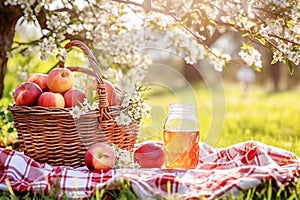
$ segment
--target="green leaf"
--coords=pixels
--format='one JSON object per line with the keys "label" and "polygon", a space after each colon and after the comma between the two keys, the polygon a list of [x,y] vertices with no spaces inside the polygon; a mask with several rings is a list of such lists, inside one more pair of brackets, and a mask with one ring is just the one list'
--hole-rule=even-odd
{"label": "green leaf", "polygon": [[292,74],[293,76],[294,70],[294,65],[290,60],[286,61],[288,62],[288,70],[291,76]]}
{"label": "green leaf", "polygon": [[208,19],[208,24],[213,25],[211,26],[216,26],[217,24],[214,20],[210,19]]}
{"label": "green leaf", "polygon": [[241,49],[246,50],[252,50],[253,47],[252,46],[250,43],[245,42],[244,44],[243,42]]}
{"label": "green leaf", "polygon": [[246,37],[250,35],[248,32],[246,32],[242,34],[242,37]]}
{"label": "green leaf", "polygon": [[116,18],[114,17],[109,17],[109,21],[113,23],[117,22],[116,21]]}
{"label": "green leaf", "polygon": [[252,68],[252,69],[257,72],[261,72],[261,68],[254,65],[250,67]]}
{"label": "green leaf", "polygon": [[279,61],[274,59],[271,61],[271,63],[272,65],[277,63]]}
{"label": "green leaf", "polygon": [[263,38],[257,38],[258,41],[263,45],[267,44],[266,43],[266,40]]}
{"label": "green leaf", "polygon": [[286,24],[287,28],[290,28],[294,26],[294,21],[293,20],[290,20],[286,21]]}

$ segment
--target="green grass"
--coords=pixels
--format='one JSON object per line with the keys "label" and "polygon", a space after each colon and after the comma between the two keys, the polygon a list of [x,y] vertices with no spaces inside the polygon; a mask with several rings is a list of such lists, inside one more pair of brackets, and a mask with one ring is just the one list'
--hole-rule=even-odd
{"label": "green grass", "polygon": [[[232,194],[230,194],[225,197],[220,198],[215,200],[278,200],[300,200],[300,182],[293,182],[287,186],[283,186],[279,188],[275,187],[271,180],[265,180],[262,185],[248,190],[240,193],[236,196]],[[124,200],[132,200],[141,199],[138,195],[133,192],[129,182],[125,182],[118,188],[113,190],[97,189],[95,190],[95,194],[87,199],[90,200],[111,199]],[[38,200],[42,199],[45,200],[56,199],[60,189],[55,187],[51,192],[52,193],[47,195],[44,193],[17,193],[13,191],[10,186],[9,191],[0,191],[0,199],[10,199],[15,200],[19,199],[30,200]],[[180,195],[174,196],[170,194],[166,199],[175,200],[181,200]],[[66,200],[71,199],[65,195],[61,195],[61,199]],[[207,198],[199,196],[199,199],[204,200]],[[161,197],[154,197],[154,199],[161,200]]]}
{"label": "green grass", "polygon": [[262,88],[254,87],[250,92],[248,99],[242,99],[237,95],[237,91],[226,89],[227,101],[226,106],[227,108],[226,117],[222,133],[218,141],[217,146],[223,146],[247,140],[257,140],[272,145],[287,149],[292,151],[299,155],[300,155],[300,143],[299,138],[300,134],[300,117],[299,113],[300,109],[300,105],[298,102],[300,95],[299,91],[288,91],[275,93],[271,92],[265,92]]}
{"label": "green grass", "polygon": [[[213,109],[220,105],[213,105],[213,98],[219,98],[218,104],[224,103],[226,113],[219,113],[223,118],[220,134],[216,134],[212,145],[215,147],[225,147],[248,140],[255,140],[292,151],[300,156],[300,103],[299,105],[300,93],[298,90],[278,92],[271,92],[259,86],[251,86],[249,91],[248,98],[244,98],[239,84],[226,83],[224,86],[225,90],[225,102],[222,102],[222,91],[217,96],[213,96],[204,84],[196,84],[187,88],[175,88],[168,90],[162,87],[156,86],[146,93],[147,101],[153,108],[152,115],[152,119],[144,122],[144,126],[141,130],[139,140],[152,139],[161,141],[164,121],[167,115],[168,104],[180,101],[186,102],[190,101],[196,104],[198,113],[201,136],[201,141],[206,141],[214,125],[213,116]],[[299,199],[300,193],[300,184],[294,181],[289,187],[275,188],[271,183],[267,182],[261,187],[252,189],[241,194],[237,199]],[[5,109],[10,101],[12,100],[8,98],[3,98],[0,101],[2,111],[0,121],[2,126],[0,138],[14,138],[14,130],[7,124],[11,124],[11,119]],[[114,199],[135,199],[131,190],[125,184],[118,190],[105,193],[107,195],[114,195]],[[50,196],[21,194],[11,194],[8,192],[0,192],[0,199],[6,199],[7,195],[12,197],[20,195],[26,199],[51,199]],[[98,197],[103,196],[103,191],[98,191]],[[231,196],[224,199],[236,199]],[[98,199],[95,196],[90,199]]]}
{"label": "green grass", "polygon": [[[225,147],[240,142],[248,140],[255,140],[289,150],[294,152],[300,156],[300,105],[298,102],[300,98],[300,92],[295,90],[291,91],[275,92],[270,92],[259,86],[251,86],[247,98],[243,97],[243,92],[238,84],[233,84],[227,83],[224,85],[225,91],[225,114],[220,113],[220,117],[224,116],[222,127],[220,134],[216,134],[215,142],[211,144],[215,147]],[[204,84],[196,84],[192,88],[179,90],[172,93],[161,90],[152,90],[146,95],[148,99],[147,103],[151,104],[155,108],[153,119],[149,122],[147,122],[147,126],[141,130],[141,139],[145,138],[150,139],[162,139],[163,124],[167,114],[168,104],[173,103],[181,99],[188,101],[196,98],[197,102],[195,102],[199,112],[198,116],[199,120],[201,136],[201,140],[206,142],[207,134],[214,124],[213,112],[213,108],[219,105],[213,105],[211,93]],[[191,97],[190,92],[195,92],[195,97]]]}

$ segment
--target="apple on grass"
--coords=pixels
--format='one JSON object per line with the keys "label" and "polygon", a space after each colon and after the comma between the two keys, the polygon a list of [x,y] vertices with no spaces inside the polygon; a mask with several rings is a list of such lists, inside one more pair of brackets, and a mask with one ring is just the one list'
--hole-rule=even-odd
{"label": "apple on grass", "polygon": [[141,168],[160,168],[163,166],[165,159],[164,151],[163,150],[162,146],[161,146],[154,142],[150,141],[148,142],[147,142],[138,147],[134,152],[134,162],[138,163],[139,164]]}
{"label": "apple on grass", "polygon": [[42,90],[36,83],[30,82],[24,82],[17,86],[17,87],[13,95],[15,103],[18,106],[23,105],[27,106],[31,106],[36,104],[40,95],[42,94]]}
{"label": "apple on grass", "polygon": [[43,92],[40,96],[38,100],[38,106],[48,107],[52,107],[63,108],[65,107],[65,101],[63,95],[59,93],[49,92]]}
{"label": "apple on grass", "polygon": [[64,96],[65,102],[65,106],[66,108],[70,108],[77,105],[78,106],[83,103],[83,102],[86,97],[85,93],[81,90],[76,88],[73,88],[64,93],[63,98]]}
{"label": "apple on grass", "polygon": [[48,75],[46,74],[38,73],[34,73],[36,74],[32,74],[28,79],[27,82],[33,82],[40,86],[40,87],[42,90],[43,91],[47,91],[49,90],[47,85],[47,81]]}
{"label": "apple on grass", "polygon": [[88,148],[85,154],[85,164],[88,169],[92,171],[95,170],[107,170],[112,169],[116,161],[116,157],[113,148],[108,144],[99,142],[92,145]]}
{"label": "apple on grass", "polygon": [[47,85],[50,91],[58,93],[63,93],[73,88],[74,84],[74,76],[72,71],[67,68],[54,68],[56,69],[52,69],[48,74]]}

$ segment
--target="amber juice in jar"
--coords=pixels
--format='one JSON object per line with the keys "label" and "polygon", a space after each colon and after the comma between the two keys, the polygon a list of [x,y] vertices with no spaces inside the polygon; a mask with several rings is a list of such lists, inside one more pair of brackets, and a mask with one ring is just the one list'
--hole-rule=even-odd
{"label": "amber juice in jar", "polygon": [[192,169],[197,167],[199,158],[199,144],[198,146],[199,138],[199,131],[198,120],[195,114],[194,108],[193,104],[171,104],[169,107],[169,113],[165,123],[163,139],[164,139],[165,160],[165,164],[166,168],[171,169]]}

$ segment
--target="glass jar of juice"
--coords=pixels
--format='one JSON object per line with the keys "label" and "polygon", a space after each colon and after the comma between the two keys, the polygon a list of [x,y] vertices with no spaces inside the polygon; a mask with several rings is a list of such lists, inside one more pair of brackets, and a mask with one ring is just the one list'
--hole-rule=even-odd
{"label": "glass jar of juice", "polygon": [[199,130],[198,119],[195,113],[194,104],[170,104],[167,118],[164,125],[164,131],[163,138],[164,142],[165,160],[165,164],[166,168],[171,169],[192,169],[197,167],[199,158],[199,144],[198,146],[199,138]]}

